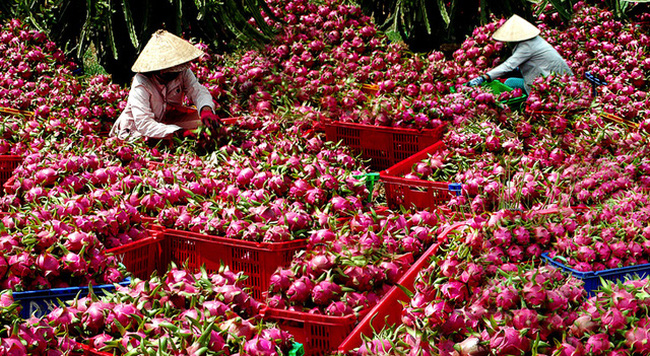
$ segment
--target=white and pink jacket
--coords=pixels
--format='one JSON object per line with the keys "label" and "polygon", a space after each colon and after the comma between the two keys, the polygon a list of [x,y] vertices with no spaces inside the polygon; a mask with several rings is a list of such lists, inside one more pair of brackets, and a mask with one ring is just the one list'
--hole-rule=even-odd
{"label": "white and pink jacket", "polygon": [[208,105],[214,112],[214,105],[212,97],[207,89],[200,84],[191,70],[187,69],[179,74],[175,79],[165,85],[159,82],[156,76],[149,77],[138,72],[134,77],[125,109],[114,124],[110,132],[110,136],[116,136],[124,140],[134,140],[141,137],[162,138],[182,128],[172,122],[165,122],[164,118],[169,107],[181,106],[186,95],[198,109]]}

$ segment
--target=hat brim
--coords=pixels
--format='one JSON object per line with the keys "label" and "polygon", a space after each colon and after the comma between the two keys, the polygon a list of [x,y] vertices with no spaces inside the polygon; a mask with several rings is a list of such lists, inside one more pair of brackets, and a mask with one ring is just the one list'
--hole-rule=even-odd
{"label": "hat brim", "polygon": [[537,27],[517,15],[513,15],[510,19],[505,22],[500,28],[496,30],[492,37],[494,40],[504,42],[518,42],[528,40],[538,36],[541,32]]}
{"label": "hat brim", "polygon": [[142,73],[158,71],[175,67],[199,58],[204,53],[189,42],[164,30],[160,30],[153,34],[153,35],[140,54],[132,67],[132,71]]}

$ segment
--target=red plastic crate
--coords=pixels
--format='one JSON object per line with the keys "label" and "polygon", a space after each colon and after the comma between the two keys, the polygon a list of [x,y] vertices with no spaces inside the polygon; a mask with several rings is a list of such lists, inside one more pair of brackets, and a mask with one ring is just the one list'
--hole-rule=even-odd
{"label": "red plastic crate", "polygon": [[[261,314],[264,319],[270,321],[277,322],[281,329],[290,333],[296,338],[296,341],[305,345],[305,349],[306,355],[315,355],[330,354],[348,335],[352,331],[359,320],[367,318],[367,314],[371,313],[370,309],[363,310],[357,315],[336,316],[318,315],[307,313],[267,307],[262,310]],[[410,265],[413,261],[413,256],[410,252],[399,257],[400,260]]]}
{"label": "red plastic crate", "polygon": [[26,117],[30,117],[34,116],[34,112],[30,111],[15,109],[7,107],[0,107],[0,113],[3,113],[11,115],[21,115]]}
{"label": "red plastic crate", "polygon": [[630,129],[637,130],[639,129],[639,124],[634,122],[629,121],[615,115],[609,113],[601,112],[600,115],[604,120],[611,123],[615,123],[623,125]]}
{"label": "red plastic crate", "polygon": [[106,250],[106,254],[113,254],[119,262],[123,264],[126,268],[133,276],[143,280],[148,280],[153,272],[158,269],[160,261],[161,247],[164,237],[163,232],[158,230],[149,230],[150,236],[141,240],[125,245]]}
{"label": "red plastic crate", "polygon": [[425,159],[431,154],[443,150],[445,147],[444,142],[440,141],[434,144],[389,168],[380,172],[380,181],[384,183],[385,193],[388,206],[392,208],[396,208],[403,206],[408,208],[413,207],[420,209],[434,209],[442,206],[460,191],[460,184],[441,182],[436,182],[424,180],[403,178],[403,176],[411,172],[413,165]]}
{"label": "red plastic crate", "polygon": [[80,351],[72,352],[71,355],[76,356],[113,356],[113,353],[110,353],[96,350],[89,346],[84,344],[78,343],[76,343],[76,346],[79,350]]}
{"label": "red plastic crate", "polygon": [[370,166],[375,170],[382,170],[390,167],[442,139],[447,124],[443,124],[437,128],[420,130],[368,125],[335,121],[325,121],[324,126],[327,141],[340,142],[349,147],[357,154],[361,154],[362,158],[370,160]]}
{"label": "red plastic crate", "polygon": [[458,222],[445,229],[438,237],[438,242],[430,247],[404,274],[400,279],[397,285],[392,287],[372,309],[364,316],[350,333],[340,344],[337,350],[339,354],[347,354],[351,351],[361,346],[363,341],[363,336],[372,338],[374,331],[380,331],[387,325],[401,325],[401,315],[403,308],[402,303],[408,302],[410,298],[400,286],[414,293],[414,283],[418,273],[429,265],[431,256],[435,255],[447,235],[452,231],[464,225],[466,222]]}
{"label": "red plastic crate", "polygon": [[271,308],[267,307],[262,309],[261,314],[265,321],[276,322],[281,329],[294,335],[295,341],[304,345],[305,355],[330,355],[354,328],[358,321],[366,315],[367,311],[362,313],[358,316],[352,314],[344,316],[335,316],[319,315],[302,312]]}
{"label": "red plastic crate", "polygon": [[289,266],[294,256],[295,252],[306,247],[307,240],[303,239],[291,241],[274,243],[260,243],[170,229],[165,229],[164,234],[165,238],[162,245],[161,266],[168,266],[172,261],[180,266],[185,264],[189,270],[199,270],[203,265],[208,272],[218,271],[222,264],[229,267],[233,272],[241,272],[249,277],[242,283],[251,289],[251,295],[258,300],[262,300],[262,294],[268,290],[271,276],[277,268]]}
{"label": "red plastic crate", "polygon": [[378,85],[370,84],[362,84],[361,89],[362,92],[369,95],[376,96],[379,89],[379,87]]}
{"label": "red plastic crate", "polygon": [[[21,156],[15,155],[0,155],[0,186],[4,187],[4,184],[13,176],[13,172],[21,163],[23,159]],[[4,190],[0,191],[0,196],[4,195]]]}
{"label": "red plastic crate", "polygon": [[3,189],[4,190],[0,191],[0,196],[4,195],[4,193],[13,194],[15,193],[15,191],[12,187],[17,176],[13,175],[11,177],[2,184]]}

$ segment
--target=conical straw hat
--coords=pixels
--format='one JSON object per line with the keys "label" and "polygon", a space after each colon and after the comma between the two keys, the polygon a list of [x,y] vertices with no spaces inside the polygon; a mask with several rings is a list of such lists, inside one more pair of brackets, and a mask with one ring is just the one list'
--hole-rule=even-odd
{"label": "conical straw hat", "polygon": [[149,41],[145,46],[132,67],[132,71],[141,73],[161,70],[173,67],[193,60],[203,55],[203,52],[194,46],[189,42],[179,37],[164,30],[159,30],[154,33]]}
{"label": "conical straw hat", "polygon": [[500,28],[496,30],[492,37],[495,41],[510,42],[515,42],[524,41],[535,37],[540,34],[540,30],[524,19],[517,15],[514,15],[504,23]]}

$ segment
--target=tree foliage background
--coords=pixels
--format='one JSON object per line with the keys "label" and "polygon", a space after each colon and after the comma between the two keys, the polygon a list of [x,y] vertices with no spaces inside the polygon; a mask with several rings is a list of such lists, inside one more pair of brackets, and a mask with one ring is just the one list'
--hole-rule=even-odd
{"label": "tree foliage background", "polygon": [[514,13],[532,21],[532,3],[527,0],[388,0],[384,1],[366,0],[360,0],[361,5],[365,12],[374,17],[376,22],[385,31],[390,34],[397,35],[415,51],[425,51],[438,48],[444,44],[460,43],[478,26],[492,21],[491,16],[502,17],[509,17]]}
{"label": "tree foliage background", "polygon": [[[262,13],[272,14],[264,0],[1,0],[0,5],[0,19],[17,18],[28,22],[45,33],[67,53],[80,62],[90,45],[94,46],[100,65],[112,76],[115,83],[127,85],[133,75],[129,69],[153,32],[162,27],[186,39],[193,38],[208,44],[216,53],[232,51],[237,48],[263,43],[271,38],[274,32],[263,20]],[[495,18],[508,17],[515,13],[529,20],[534,19],[533,8],[543,11],[548,8],[556,11],[563,21],[569,21],[576,0],[533,0],[540,5],[535,7],[532,0],[342,0],[343,2],[358,3],[366,14],[373,17],[380,29],[386,32],[390,39],[403,41],[415,52],[438,49],[447,44],[460,44],[477,26],[490,22]],[[650,1],[646,0],[586,0],[606,3],[617,17],[624,17],[630,6],[630,1]],[[316,3],[329,0],[309,0]]]}
{"label": "tree foliage background", "polygon": [[[111,74],[115,83],[125,84],[129,82],[133,74],[130,69],[138,54],[153,33],[158,29],[163,28],[186,39],[194,38],[202,41],[218,52],[231,51],[238,46],[264,42],[274,33],[262,19],[262,11],[269,9],[263,0],[94,0],[4,0],[0,4],[0,18],[18,18],[31,24],[48,35],[54,42],[68,54],[80,61],[82,57],[91,44],[94,46],[99,62],[107,72]],[[251,18],[257,21],[249,22]]]}

